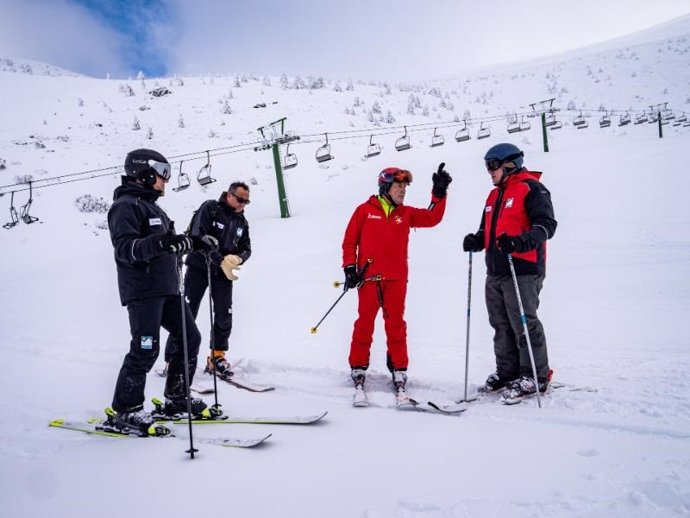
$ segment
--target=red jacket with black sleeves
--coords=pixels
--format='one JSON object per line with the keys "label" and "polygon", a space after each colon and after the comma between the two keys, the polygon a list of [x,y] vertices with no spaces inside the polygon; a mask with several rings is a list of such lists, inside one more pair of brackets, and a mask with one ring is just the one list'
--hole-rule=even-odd
{"label": "red jacket with black sleeves", "polygon": [[387,217],[376,195],[372,195],[367,201],[356,208],[346,229],[342,245],[343,253],[343,266],[356,264],[359,271],[368,259],[372,260],[366,271],[365,277],[381,275],[384,280],[408,280],[408,245],[410,228],[425,227],[433,227],[441,221],[445,212],[446,198],[441,199],[432,195],[433,206],[430,210],[401,205],[395,207]]}
{"label": "red jacket with black sleeves", "polygon": [[509,174],[501,184],[489,193],[485,206],[479,230],[483,234],[486,257],[487,273],[492,276],[511,275],[507,256],[498,249],[496,239],[504,233],[511,236],[519,236],[530,250],[521,253],[513,252],[512,257],[517,275],[545,275],[546,249],[546,241],[554,235],[557,225],[549,191],[539,180],[542,172],[532,172],[524,169],[520,172]]}

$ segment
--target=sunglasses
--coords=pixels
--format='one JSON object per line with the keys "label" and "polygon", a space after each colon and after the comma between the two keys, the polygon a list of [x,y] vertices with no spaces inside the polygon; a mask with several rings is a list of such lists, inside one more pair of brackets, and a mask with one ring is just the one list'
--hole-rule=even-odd
{"label": "sunglasses", "polygon": [[154,169],[157,175],[158,175],[167,181],[171,178],[171,166],[169,163],[165,163],[152,160],[148,160],[148,164],[150,168]]}
{"label": "sunglasses", "polygon": [[248,199],[242,198],[236,195],[236,194],[232,192],[228,193],[231,194],[236,200],[239,204],[243,204],[246,205],[250,204],[250,200]]}
{"label": "sunglasses", "polygon": [[485,165],[487,170],[490,171],[494,171],[500,168],[504,163],[502,160],[494,159],[490,159],[485,161]]}
{"label": "sunglasses", "polygon": [[402,183],[410,184],[413,178],[412,173],[409,171],[396,168],[387,168],[382,171],[379,175],[379,181],[387,183],[397,182]]}

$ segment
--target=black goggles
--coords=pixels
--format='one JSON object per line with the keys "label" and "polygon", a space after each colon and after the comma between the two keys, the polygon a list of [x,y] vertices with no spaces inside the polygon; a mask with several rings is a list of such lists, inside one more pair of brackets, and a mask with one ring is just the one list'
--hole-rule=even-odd
{"label": "black goggles", "polygon": [[154,170],[156,174],[166,180],[169,180],[171,177],[171,165],[168,163],[160,162],[153,160],[148,160],[148,164],[150,168]]}
{"label": "black goggles", "polygon": [[487,159],[489,160],[485,160],[485,165],[487,170],[490,171],[494,171],[500,168],[504,163],[502,160],[494,159]]}

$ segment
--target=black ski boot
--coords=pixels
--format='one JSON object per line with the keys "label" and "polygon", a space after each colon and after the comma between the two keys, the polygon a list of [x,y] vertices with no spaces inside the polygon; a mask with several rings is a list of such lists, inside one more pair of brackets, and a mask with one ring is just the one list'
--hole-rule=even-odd
{"label": "black ski boot", "polygon": [[355,385],[355,388],[362,388],[364,384],[366,377],[366,369],[358,367],[353,367],[351,373],[351,377]]}
{"label": "black ski boot", "polygon": [[502,377],[496,372],[489,374],[484,385],[479,387],[477,391],[484,393],[491,393],[501,391],[513,381],[514,381],[514,378],[508,378]]}

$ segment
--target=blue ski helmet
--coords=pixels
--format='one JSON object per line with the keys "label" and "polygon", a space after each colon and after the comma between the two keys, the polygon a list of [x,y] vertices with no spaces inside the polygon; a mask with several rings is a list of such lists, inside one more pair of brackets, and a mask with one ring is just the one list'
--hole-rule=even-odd
{"label": "blue ski helmet", "polygon": [[524,153],[515,145],[508,143],[500,143],[491,147],[485,154],[484,159],[487,164],[491,161],[497,161],[495,169],[502,164],[511,162],[515,164],[515,168],[508,170],[504,170],[504,174],[509,174],[521,170],[523,167],[523,161]]}

